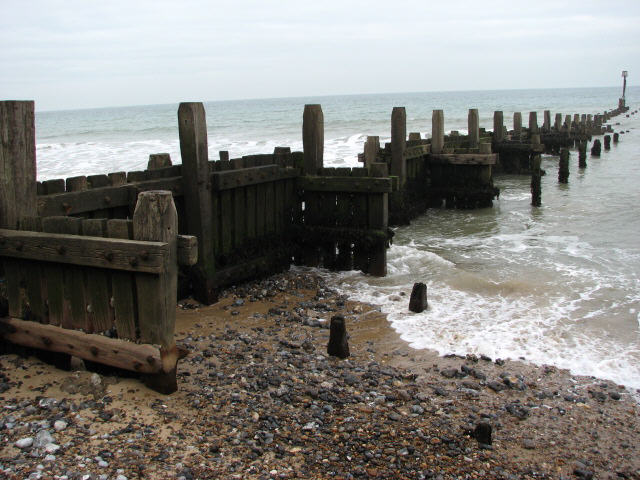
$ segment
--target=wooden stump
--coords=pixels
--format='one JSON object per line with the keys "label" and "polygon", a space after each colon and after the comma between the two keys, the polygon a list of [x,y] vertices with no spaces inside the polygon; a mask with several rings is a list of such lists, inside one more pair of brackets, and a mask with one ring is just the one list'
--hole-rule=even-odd
{"label": "wooden stump", "polygon": [[420,313],[425,310],[428,306],[427,295],[427,287],[424,283],[418,282],[419,283],[414,283],[410,299],[409,306],[409,310],[416,313]]}
{"label": "wooden stump", "polygon": [[569,149],[563,148],[560,153],[560,157],[558,175],[558,179],[559,183],[568,183],[569,171]]}
{"label": "wooden stump", "polygon": [[593,143],[591,150],[591,156],[598,157],[601,155],[601,147],[602,149],[601,143],[599,139],[596,139]]}
{"label": "wooden stump", "polygon": [[578,152],[579,168],[585,168],[587,167],[586,158],[586,150],[587,146],[586,141],[580,141],[578,145]]}
{"label": "wooden stump", "polygon": [[330,329],[330,336],[327,348],[327,353],[332,356],[335,356],[342,359],[346,358],[350,356],[348,341],[344,317],[340,315],[336,315],[331,318]]}
{"label": "wooden stump", "polygon": [[540,155],[533,156],[532,163],[531,190],[532,197],[531,204],[537,207],[541,206],[541,159]]}
{"label": "wooden stump", "polygon": [[156,169],[172,166],[172,162],[169,153],[158,153],[156,154],[150,154],[147,167],[147,170],[151,170]]}
{"label": "wooden stump", "polygon": [[605,135],[604,138],[604,149],[606,150],[610,150],[611,146],[611,136],[609,135]]}
{"label": "wooden stump", "polygon": [[615,132],[617,133],[614,133],[613,138],[613,143],[616,144],[618,143],[619,139],[619,133]]}

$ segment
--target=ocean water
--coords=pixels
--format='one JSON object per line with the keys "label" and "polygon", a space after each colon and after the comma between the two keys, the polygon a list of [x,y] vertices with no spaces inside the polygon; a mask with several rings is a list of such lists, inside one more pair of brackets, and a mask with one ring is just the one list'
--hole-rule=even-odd
{"label": "ocean water", "polygon": [[[640,139],[637,115],[627,119],[623,115],[613,120],[615,131],[628,130],[617,144],[599,158],[588,158],[588,168],[579,171],[576,152],[571,155],[569,185],[557,184],[557,157],[545,156],[541,208],[531,208],[528,176],[497,176],[494,180],[502,193],[492,208],[470,211],[432,209],[408,226],[398,228],[388,255],[389,275],[384,278],[369,277],[356,272],[326,273],[332,284],[351,297],[381,305],[393,326],[412,347],[433,349],[441,353],[482,353],[493,357],[520,358],[570,369],[573,373],[597,376],[640,389],[640,188]],[[217,151],[228,150],[232,157],[257,153],[270,153],[276,145],[302,150],[301,126],[304,103],[322,103],[325,120],[325,166],[355,166],[367,135],[379,135],[382,142],[390,140],[390,112],[393,106],[407,107],[407,130],[430,134],[432,109],[444,109],[446,129],[465,132],[468,108],[479,108],[481,125],[491,130],[493,110],[503,110],[508,128],[514,111],[521,111],[526,125],[527,111],[537,111],[540,125],[545,109],[565,114],[596,113],[615,107],[621,91],[615,88],[388,94],[214,102],[206,103],[210,158],[217,158]],[[167,152],[180,164],[176,104],[36,113],[38,176],[40,180],[145,168],[149,153]],[[415,281],[427,283],[430,309],[420,314],[407,312],[408,296]],[[640,87],[627,88],[627,103],[634,110]]]}

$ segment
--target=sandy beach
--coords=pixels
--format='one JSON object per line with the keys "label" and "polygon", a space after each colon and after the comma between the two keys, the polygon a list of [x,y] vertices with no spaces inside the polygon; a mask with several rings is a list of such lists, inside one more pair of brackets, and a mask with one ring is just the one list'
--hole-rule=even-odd
{"label": "sandy beach", "polygon": [[[203,307],[190,300],[180,301],[175,337],[189,353],[178,365],[179,392],[165,397],[146,388],[139,380],[111,372],[63,371],[34,358],[4,352],[0,357],[0,470],[5,478],[109,479],[160,478],[206,479],[211,478],[264,479],[292,478],[487,479],[589,479],[640,478],[639,408],[631,393],[620,386],[591,377],[577,377],[551,366],[535,366],[521,361],[438,355],[431,351],[411,349],[389,326],[377,307],[353,302],[332,291],[314,273],[296,270],[227,290],[218,304]],[[346,361],[327,356],[328,324],[333,315],[345,316],[351,355]]]}

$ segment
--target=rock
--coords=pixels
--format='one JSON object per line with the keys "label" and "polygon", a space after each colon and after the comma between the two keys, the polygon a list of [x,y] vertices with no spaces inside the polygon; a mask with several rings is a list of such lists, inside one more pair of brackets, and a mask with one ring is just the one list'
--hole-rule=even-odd
{"label": "rock", "polygon": [[491,389],[496,392],[499,392],[506,389],[508,387],[502,383],[494,381],[492,381],[487,383],[487,386]]}
{"label": "rock", "polygon": [[593,478],[593,472],[577,468],[573,470],[573,474],[579,479],[584,480],[592,480]]}
{"label": "rock", "polygon": [[485,422],[482,422],[477,424],[473,432],[473,436],[479,443],[487,445],[492,445],[492,428],[490,424]]}
{"label": "rock", "polygon": [[440,374],[446,378],[453,378],[459,375],[459,373],[457,369],[453,368],[448,368],[440,371]]}
{"label": "rock", "polygon": [[410,299],[409,306],[409,310],[416,313],[420,313],[424,311],[428,307],[427,296],[427,288],[424,283],[418,282],[419,283],[414,283]]}
{"label": "rock", "polygon": [[45,448],[49,444],[54,444],[54,439],[50,433],[46,430],[40,430],[36,435],[35,439],[33,443],[34,447],[40,449]]}
{"label": "rock", "polygon": [[15,446],[20,449],[25,449],[29,448],[33,445],[34,441],[34,437],[27,437],[19,440],[15,442]]}
{"label": "rock", "polygon": [[536,449],[536,445],[534,441],[530,439],[524,439],[523,442],[523,446],[525,449],[532,450]]}
{"label": "rock", "polygon": [[56,420],[53,425],[54,429],[58,432],[63,430],[67,428],[67,424],[65,421],[61,420]]}
{"label": "rock", "polygon": [[340,315],[336,315],[331,318],[330,331],[330,336],[327,348],[327,353],[332,356],[335,356],[342,359],[346,358],[350,356],[348,341],[344,317]]}
{"label": "rock", "polygon": [[610,398],[614,400],[619,400],[621,399],[621,395],[618,392],[612,391],[609,393]]}

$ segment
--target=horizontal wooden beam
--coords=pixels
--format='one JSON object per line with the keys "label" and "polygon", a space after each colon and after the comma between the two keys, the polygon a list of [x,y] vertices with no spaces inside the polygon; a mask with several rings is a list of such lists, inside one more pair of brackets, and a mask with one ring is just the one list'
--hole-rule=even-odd
{"label": "horizontal wooden beam", "polygon": [[351,177],[304,176],[298,178],[298,187],[306,191],[320,191],[346,193],[388,193],[392,191],[392,183],[390,178]]}
{"label": "horizontal wooden beam", "polygon": [[404,153],[404,158],[409,159],[420,157],[426,154],[430,153],[431,144],[422,144],[424,145],[419,145],[407,147]]}
{"label": "horizontal wooden beam", "polygon": [[168,244],[161,242],[140,241],[108,238],[0,229],[0,256],[95,267],[102,268],[159,274],[166,270],[166,260],[169,254]]}
{"label": "horizontal wooden beam", "polygon": [[72,215],[96,210],[127,206],[135,203],[138,192],[152,190],[169,190],[176,196],[182,196],[182,177],[173,177],[130,183],[118,186],[110,186],[80,191],[38,196],[37,202],[38,216]]}
{"label": "horizontal wooden beam", "polygon": [[60,327],[12,318],[5,317],[0,319],[0,336],[13,343],[23,346],[68,354],[84,359],[136,372],[150,374],[162,372],[171,367],[166,365],[160,348],[149,344],[138,344],[124,340],[110,338],[105,336],[85,333],[80,331],[64,329]]}
{"label": "horizontal wooden beam", "polygon": [[455,154],[430,154],[428,158],[430,162],[434,163],[458,165],[495,165],[497,158],[497,154],[481,154],[477,153],[469,154]]}
{"label": "horizontal wooden beam", "polygon": [[297,177],[299,173],[297,169],[284,169],[277,165],[267,165],[263,166],[215,172],[211,174],[212,186],[214,190],[223,190],[264,183],[289,178]]}

